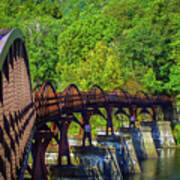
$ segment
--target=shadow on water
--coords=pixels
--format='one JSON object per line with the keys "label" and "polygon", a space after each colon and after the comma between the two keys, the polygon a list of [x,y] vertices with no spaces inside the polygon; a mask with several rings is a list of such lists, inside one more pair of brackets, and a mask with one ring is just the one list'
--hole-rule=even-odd
{"label": "shadow on water", "polygon": [[125,180],[180,180],[180,149],[168,149],[166,150],[160,150],[158,151],[159,157],[158,159],[152,159],[144,160],[140,162],[142,170],[142,173],[140,174],[132,175],[128,175],[123,178]]}

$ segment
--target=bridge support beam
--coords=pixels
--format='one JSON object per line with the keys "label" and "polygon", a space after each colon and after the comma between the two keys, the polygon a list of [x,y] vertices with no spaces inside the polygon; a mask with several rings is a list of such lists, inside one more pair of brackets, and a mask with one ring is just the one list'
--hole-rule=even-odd
{"label": "bridge support beam", "polygon": [[[135,106],[130,106],[129,110],[130,114],[129,118],[130,118],[129,122],[129,126],[130,128],[133,124],[133,127],[135,127],[135,124],[137,120],[137,107]],[[134,117],[134,121],[131,120],[131,117]]]}
{"label": "bridge support beam", "polygon": [[62,164],[62,157],[65,156],[67,157],[67,164],[70,165],[71,165],[71,162],[69,150],[68,135],[68,129],[70,125],[71,121],[71,120],[67,121],[66,121],[61,124],[63,125],[59,125],[60,134],[59,147],[58,163],[59,166],[63,165]]}
{"label": "bridge support beam", "polygon": [[162,110],[164,115],[164,119],[162,120],[167,121],[172,121],[173,117],[173,108],[172,104],[168,106],[162,106]]}
{"label": "bridge support beam", "polygon": [[32,146],[33,165],[32,175],[32,179],[35,180],[45,180],[49,179],[47,177],[48,172],[45,163],[45,153],[49,143],[51,141],[52,137],[52,133],[48,131],[40,131],[36,134],[35,138],[35,142]]}
{"label": "bridge support beam", "polygon": [[152,117],[153,121],[156,121],[157,120],[156,115],[157,117],[157,106],[153,106],[152,109],[153,113]]}
{"label": "bridge support beam", "polygon": [[109,128],[111,131],[111,135],[114,135],[113,121],[111,120],[113,120],[112,115],[112,108],[111,107],[107,107],[106,109],[107,115],[107,119],[106,130],[106,134],[108,137],[109,133]]}

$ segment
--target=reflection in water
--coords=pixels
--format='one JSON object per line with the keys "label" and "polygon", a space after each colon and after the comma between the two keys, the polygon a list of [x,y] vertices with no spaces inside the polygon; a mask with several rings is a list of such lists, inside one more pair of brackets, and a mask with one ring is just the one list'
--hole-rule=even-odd
{"label": "reflection in water", "polygon": [[158,151],[159,157],[159,159],[151,159],[145,160],[141,162],[142,173],[141,174],[131,175],[124,177],[125,180],[180,180],[180,149],[168,149],[166,150],[160,150]]}
{"label": "reflection in water", "polygon": [[162,158],[173,158],[175,156],[176,150],[177,149],[165,149],[167,150],[163,149],[165,150],[159,149],[158,152],[159,157]]}

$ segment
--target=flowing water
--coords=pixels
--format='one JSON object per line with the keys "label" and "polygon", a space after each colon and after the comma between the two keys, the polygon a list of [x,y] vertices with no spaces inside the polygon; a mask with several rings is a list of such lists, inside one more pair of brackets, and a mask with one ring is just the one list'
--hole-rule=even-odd
{"label": "flowing water", "polygon": [[160,150],[158,151],[159,155],[159,158],[157,159],[150,159],[142,161],[141,162],[142,173],[140,174],[124,176],[123,180],[180,180],[180,149],[168,149],[166,150]]}

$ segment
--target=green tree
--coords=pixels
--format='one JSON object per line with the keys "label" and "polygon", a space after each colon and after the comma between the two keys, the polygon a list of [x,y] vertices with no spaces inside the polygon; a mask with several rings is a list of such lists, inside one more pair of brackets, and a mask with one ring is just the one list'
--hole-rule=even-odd
{"label": "green tree", "polygon": [[123,81],[120,64],[116,55],[116,54],[113,49],[109,47],[102,41],[101,41],[96,44],[96,45],[94,49],[89,51],[86,57],[86,61],[79,61],[78,65],[65,63],[61,66],[60,64],[56,71],[63,75],[61,77],[64,81],[65,82],[64,86],[65,88],[68,84],[73,83],[78,84],[78,85],[81,89],[85,90],[89,89],[92,85],[97,84],[101,86],[104,90],[111,90],[116,87],[119,86],[123,85]]}
{"label": "green tree", "polygon": [[68,27],[66,31],[62,32],[59,36],[58,42],[59,46],[59,58],[64,64],[64,62],[68,62],[69,64],[78,62],[81,60],[85,60],[85,57],[90,50],[94,48],[97,42],[101,40],[105,41],[106,43],[110,43],[116,36],[118,32],[118,28],[116,19],[110,17],[108,18],[104,17],[106,16],[102,16],[98,13],[96,11],[94,15],[91,13],[87,15],[85,19],[80,19],[76,21],[71,25]]}

